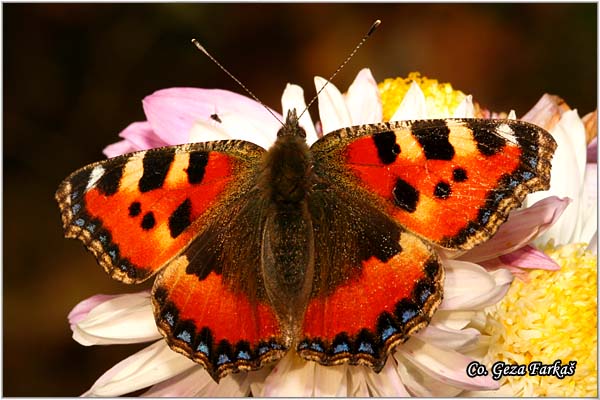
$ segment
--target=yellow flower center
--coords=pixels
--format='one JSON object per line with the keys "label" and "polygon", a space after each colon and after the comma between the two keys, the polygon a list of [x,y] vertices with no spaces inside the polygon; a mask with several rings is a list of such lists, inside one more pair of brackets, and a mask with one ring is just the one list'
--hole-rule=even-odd
{"label": "yellow flower center", "polygon": [[510,364],[528,364],[536,360],[549,365],[560,359],[563,366],[571,361],[577,361],[575,374],[561,379],[554,376],[510,376],[502,379],[503,385],[508,385],[515,396],[545,396],[564,397],[597,396],[597,265],[596,256],[585,250],[585,244],[570,244],[554,248],[548,244],[544,251],[562,267],[559,271],[534,270],[529,273],[529,281],[515,280],[503,301],[490,309],[487,330],[491,335],[491,346],[486,359],[489,370],[497,360]]}
{"label": "yellow flower center", "polygon": [[425,95],[427,109],[429,118],[447,118],[452,116],[457,106],[463,101],[466,96],[463,92],[453,89],[450,83],[440,83],[436,80],[423,77],[417,72],[410,72],[407,78],[388,78],[378,85],[381,96],[383,107],[383,117],[386,122],[391,118],[403,99],[413,81],[417,83]]}

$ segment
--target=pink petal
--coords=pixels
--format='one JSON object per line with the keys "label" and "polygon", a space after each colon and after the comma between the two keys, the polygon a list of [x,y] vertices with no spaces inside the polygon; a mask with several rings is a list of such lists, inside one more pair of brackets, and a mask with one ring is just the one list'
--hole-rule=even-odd
{"label": "pink petal", "polygon": [[551,258],[542,252],[529,245],[522,248],[500,256],[500,261],[505,264],[516,267],[531,269],[559,270],[560,266]]}
{"label": "pink petal", "polygon": [[587,162],[590,163],[597,163],[598,159],[598,145],[597,136],[592,139],[592,140],[587,146]]}
{"label": "pink petal", "polygon": [[171,350],[164,340],[160,340],[120,362],[103,374],[83,396],[94,397],[100,396],[107,397],[121,396],[150,386],[166,380],[178,375],[191,368],[197,368],[197,364],[186,357]]}
{"label": "pink petal", "polygon": [[558,197],[552,196],[539,201],[530,207],[524,209],[514,210],[509,216],[508,220],[502,225],[494,236],[488,241],[476,247],[459,257],[462,260],[474,262],[478,262],[494,258],[522,247],[533,240],[537,237],[545,232],[556,222],[570,202],[570,199],[559,199]]}
{"label": "pink petal", "polygon": [[109,145],[104,148],[103,153],[109,158],[115,157],[121,155],[137,151],[137,148],[130,142],[126,140],[123,140]]}
{"label": "pink petal", "polygon": [[120,295],[109,295],[99,294],[91,297],[82,301],[76,305],[68,315],[68,320],[71,325],[76,324],[86,318],[90,311],[99,305],[109,300],[119,296]]}
{"label": "pink petal", "polygon": [[135,122],[131,124],[118,135],[131,143],[138,150],[144,150],[166,146],[170,144],[161,139],[152,128],[149,122],[145,121],[141,122]]}
{"label": "pink petal", "polygon": [[326,134],[335,130],[352,125],[352,120],[344,99],[341,93],[331,82],[327,84],[327,80],[317,76],[314,80],[317,91],[318,91],[326,85],[325,87],[318,96],[318,105],[323,134]]}
{"label": "pink petal", "polygon": [[[188,141],[190,131],[195,122],[199,120],[210,120],[211,114],[232,113],[244,118],[249,125],[261,127],[265,134],[275,136],[281,123],[267,111],[264,106],[249,98],[229,91],[216,89],[182,88],[171,88],[158,91],[147,97],[143,100],[144,111],[152,127],[160,138],[171,145],[184,143]],[[283,119],[279,114],[271,110],[277,118]]]}
{"label": "pink petal", "polygon": [[349,88],[345,97],[346,104],[352,121],[351,125],[371,124],[381,122],[383,117],[381,99],[377,84],[371,72],[368,68],[363,68],[357,75],[355,79]]}
{"label": "pink petal", "polygon": [[413,337],[398,348],[399,353],[429,375],[440,382],[467,390],[480,390],[485,389],[494,390],[499,388],[499,383],[488,376],[469,377],[466,373],[467,366],[474,360],[455,351],[442,349],[422,341],[417,338]]}

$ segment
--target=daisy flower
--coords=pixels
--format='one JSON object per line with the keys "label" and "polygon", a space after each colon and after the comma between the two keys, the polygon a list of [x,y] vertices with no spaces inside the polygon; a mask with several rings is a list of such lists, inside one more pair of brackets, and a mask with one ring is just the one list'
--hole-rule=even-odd
{"label": "daisy flower", "polygon": [[[506,268],[486,268],[474,262],[482,255],[469,259],[469,252],[454,260],[458,254],[442,254],[445,270],[444,299],[429,326],[395,348],[381,372],[377,374],[367,367],[344,365],[327,367],[300,359],[293,350],[273,365],[251,372],[227,375],[217,385],[202,367],[170,349],[155,326],[149,292],[110,296],[96,295],[75,306],[69,317],[74,339],[84,345],[153,342],[149,346],[119,363],[102,375],[84,395],[95,396],[117,396],[148,388],[143,395],[179,397],[194,396],[423,396],[453,396],[469,391],[498,389],[499,383],[487,376],[468,378],[465,367],[474,360],[482,360],[489,347],[489,337],[482,333],[485,322],[484,309],[497,303],[504,297],[514,277]],[[274,142],[280,123],[259,104],[243,96],[228,91],[186,88],[160,90],[145,98],[143,104],[147,121],[133,123],[120,134],[123,140],[107,147],[104,152],[108,156],[165,145],[232,138],[248,140],[267,148]],[[319,95],[320,124],[315,125],[307,111],[299,121],[306,131],[309,145],[325,134],[342,127],[391,120],[439,117],[471,117],[476,113],[471,97],[433,81],[414,76],[403,85],[384,83],[379,87],[368,69],[363,69],[344,95],[331,83]],[[506,231],[488,242],[487,259],[506,255],[526,247],[529,242],[547,230],[560,214],[566,201],[551,197],[520,212],[515,218],[527,223],[512,223]],[[303,91],[298,85],[287,85],[282,97],[283,115],[290,109],[303,110],[305,106]],[[319,90],[326,81],[318,76],[314,82]],[[547,267],[545,258],[541,265]],[[282,121],[281,115],[272,110]]]}

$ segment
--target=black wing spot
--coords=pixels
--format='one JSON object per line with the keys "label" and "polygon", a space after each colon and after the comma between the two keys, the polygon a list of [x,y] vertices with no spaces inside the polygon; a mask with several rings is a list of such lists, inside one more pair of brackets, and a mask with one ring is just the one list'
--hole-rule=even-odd
{"label": "black wing spot", "polygon": [[193,184],[201,183],[204,177],[205,172],[205,168],[208,162],[209,153],[206,151],[195,151],[190,153],[189,158],[189,162],[188,167],[186,171],[188,178],[188,182]]}
{"label": "black wing spot", "polygon": [[398,178],[394,187],[393,191],[394,201],[397,206],[411,213],[415,211],[419,198],[419,191],[407,182],[402,179]]}
{"label": "black wing spot", "polygon": [[141,192],[147,192],[156,189],[161,188],[175,157],[175,150],[167,148],[160,151],[149,151],[144,155],[143,162],[143,174],[139,182],[139,188]]}
{"label": "black wing spot", "polygon": [[129,215],[130,217],[134,217],[138,216],[141,212],[141,203],[137,201],[134,202],[133,201],[129,207]]}
{"label": "black wing spot", "polygon": [[454,157],[455,151],[453,146],[449,141],[450,130],[447,126],[444,120],[424,120],[412,122],[411,130],[412,134],[417,140],[421,146],[425,155],[428,160],[434,159],[439,160],[450,160]]}
{"label": "black wing spot", "polygon": [[109,196],[114,195],[119,189],[122,176],[125,164],[127,164],[122,161],[116,162],[112,162],[108,161],[104,166],[105,172],[101,177],[96,184],[96,186],[100,192],[104,195]]}
{"label": "black wing spot", "polygon": [[463,182],[467,180],[468,178],[466,170],[462,168],[458,167],[453,170],[453,180],[456,182]]}
{"label": "black wing spot", "polygon": [[497,134],[498,126],[497,122],[481,120],[471,120],[467,122],[467,127],[472,130],[473,137],[477,144],[478,150],[485,156],[492,156],[501,151],[506,144],[506,140]]}
{"label": "black wing spot", "polygon": [[149,230],[153,228],[155,226],[156,222],[153,212],[149,212],[144,215],[144,216],[142,220],[141,227],[145,230]]}
{"label": "black wing spot", "polygon": [[451,192],[451,188],[449,184],[446,182],[440,181],[435,187],[434,192],[434,196],[440,199],[446,199],[450,196]]}
{"label": "black wing spot", "polygon": [[219,123],[222,123],[222,121],[218,115],[219,114],[213,113],[215,114],[211,114],[210,117],[213,120]]}
{"label": "black wing spot", "polygon": [[191,223],[191,202],[189,198],[184,200],[171,215],[169,218],[169,226],[171,237],[175,238],[181,234]]}
{"label": "black wing spot", "polygon": [[390,164],[396,161],[397,157],[401,150],[399,146],[396,142],[396,134],[392,131],[376,132],[372,137],[378,153],[379,158],[383,164]]}

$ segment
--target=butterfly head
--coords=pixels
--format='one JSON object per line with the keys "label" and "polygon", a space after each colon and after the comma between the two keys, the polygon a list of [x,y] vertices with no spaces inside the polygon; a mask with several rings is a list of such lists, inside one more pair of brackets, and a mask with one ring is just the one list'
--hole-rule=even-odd
{"label": "butterfly head", "polygon": [[306,133],[304,129],[299,125],[299,120],[297,114],[296,109],[289,110],[287,115],[285,124],[279,130],[277,134],[278,137],[290,136],[294,136],[304,138],[306,137]]}

